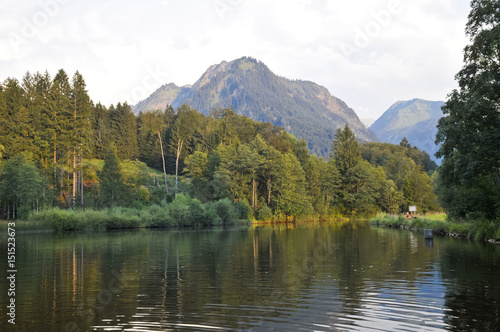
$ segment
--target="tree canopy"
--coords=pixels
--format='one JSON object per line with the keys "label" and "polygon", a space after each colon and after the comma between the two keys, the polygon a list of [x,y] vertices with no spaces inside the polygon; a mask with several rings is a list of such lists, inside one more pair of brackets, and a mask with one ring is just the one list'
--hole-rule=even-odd
{"label": "tree canopy", "polygon": [[500,58],[500,2],[490,0],[473,0],[465,31],[471,42],[464,50],[464,66],[456,76],[459,88],[452,91],[442,109],[445,116],[439,120],[436,142],[442,144],[436,156],[444,158],[440,171],[440,192],[443,204],[451,213],[453,217],[458,219],[470,216],[481,216],[491,219],[500,219]]}
{"label": "tree canopy", "polygon": [[[67,208],[129,206],[140,207],[163,202],[169,204],[174,200],[174,192],[189,195],[193,200],[180,195],[176,203],[181,205],[176,211],[183,211],[182,201],[190,201],[189,206],[196,210],[202,204],[220,201],[212,210],[223,216],[229,202],[233,202],[241,215],[251,215],[258,219],[324,218],[366,216],[382,211],[393,213],[405,211],[410,203],[419,205],[420,212],[439,208],[432,193],[433,181],[429,175],[435,167],[426,154],[408,144],[400,145],[360,144],[349,126],[338,130],[333,141],[330,160],[325,160],[309,153],[306,142],[269,123],[256,122],[230,108],[213,109],[207,117],[185,104],[175,110],[171,106],[134,115],[126,102],[107,107],[99,103],[94,104],[87,93],[83,76],[77,72],[71,78],[61,69],[53,79],[48,73],[26,74],[21,83],[11,77],[0,84],[0,157],[3,161],[0,214],[13,217],[13,211],[21,211],[21,200],[29,203],[28,212],[36,210],[39,206]],[[7,184],[21,175],[12,172],[12,163],[29,178],[38,184],[26,189]],[[29,155],[33,163],[21,161],[19,155]]]}

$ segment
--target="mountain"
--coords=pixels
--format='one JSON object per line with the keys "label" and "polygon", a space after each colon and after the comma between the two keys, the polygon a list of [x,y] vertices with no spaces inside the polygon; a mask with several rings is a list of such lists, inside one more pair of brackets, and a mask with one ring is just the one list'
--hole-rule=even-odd
{"label": "mountain", "polygon": [[144,100],[133,106],[133,112],[138,114],[141,111],[159,109],[163,109],[167,105],[172,105],[183,89],[189,89],[189,86],[179,87],[172,83],[163,85],[159,88],[152,94]]}
{"label": "mountain", "polygon": [[417,147],[421,150],[425,150],[433,160],[437,160],[434,155],[438,148],[435,142],[438,121],[443,115],[441,109],[445,102],[440,101],[428,101],[420,99],[415,99],[408,101],[399,101],[394,104],[378,119],[369,128],[379,137],[381,141],[398,145],[405,136],[410,144]]}
{"label": "mountain", "polygon": [[377,120],[370,118],[361,118],[360,121],[364,124],[366,128],[368,128]]}
{"label": "mountain", "polygon": [[164,85],[145,100],[134,106],[134,113],[157,108],[163,108],[170,103],[175,109],[185,103],[207,115],[213,108],[233,107],[236,113],[245,115],[257,121],[270,122],[285,129],[300,139],[306,139],[311,152],[320,156],[328,157],[334,134],[338,128],[343,128],[347,122],[360,141],[378,141],[376,135],[364,126],[354,111],[341,100],[331,95],[327,89],[311,81],[291,80],[275,75],[264,63],[248,57],[244,57],[230,62],[223,61],[219,64],[210,66],[197,82],[190,87],[178,87],[173,84]]}

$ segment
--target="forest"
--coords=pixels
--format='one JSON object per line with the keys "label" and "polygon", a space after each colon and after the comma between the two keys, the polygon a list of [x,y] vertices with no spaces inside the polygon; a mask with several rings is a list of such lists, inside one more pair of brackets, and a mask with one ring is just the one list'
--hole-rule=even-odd
{"label": "forest", "polygon": [[213,109],[208,117],[185,105],[175,110],[171,107],[161,110],[152,110],[135,116],[127,102],[106,107],[99,103],[94,104],[88,94],[83,76],[77,72],[70,78],[62,69],[53,78],[47,73],[27,74],[20,80],[7,78],[0,87],[0,149],[1,153],[0,206],[2,219],[25,218],[50,209],[103,209],[123,206],[141,209],[152,206],[167,206],[178,200],[185,200],[190,207],[195,204],[207,209],[211,203],[223,201],[239,208],[238,217],[242,219],[281,220],[318,218],[361,217],[373,215],[380,211],[395,214],[407,210],[409,205],[417,205],[420,212],[439,210],[432,176],[436,167],[427,154],[412,146],[405,139],[398,145],[375,143],[359,144],[349,126],[337,130],[328,161],[309,154],[306,142],[269,123],[256,122],[229,109]]}

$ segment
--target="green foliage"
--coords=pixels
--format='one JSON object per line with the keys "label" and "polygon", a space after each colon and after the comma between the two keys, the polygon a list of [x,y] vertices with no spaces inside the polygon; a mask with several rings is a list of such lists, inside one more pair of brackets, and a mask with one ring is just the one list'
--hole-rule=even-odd
{"label": "green foliage", "polygon": [[429,155],[433,155],[437,151],[438,147],[434,142],[434,138],[437,130],[436,127],[438,121],[442,116],[441,108],[444,103],[440,101],[430,101],[419,99],[415,99],[408,101],[399,101],[392,105],[369,129],[373,131],[381,141],[393,144],[401,144],[401,140],[405,140],[403,146],[410,150],[414,149],[410,145],[418,147],[426,157],[428,165],[425,166],[427,172],[429,167],[436,167],[434,161],[430,160]]}
{"label": "green foliage", "polygon": [[110,149],[106,155],[104,162],[104,165],[99,175],[101,180],[100,191],[100,196],[102,204],[107,207],[118,206],[124,203],[127,198],[127,190],[122,177],[121,168],[116,155],[113,149]]}
{"label": "green foliage", "polygon": [[257,211],[256,215],[256,219],[260,221],[267,221],[271,220],[273,216],[273,212],[271,208],[270,209],[267,205],[263,205]]}
{"label": "green foliage", "polygon": [[[411,147],[408,141],[405,142],[403,138],[402,142],[398,145],[386,143],[363,143],[360,147],[362,158],[368,161],[375,166],[381,166],[388,169],[394,168],[395,164],[398,161],[403,161],[408,162],[408,160],[412,160],[417,166],[422,166],[427,174],[434,171],[437,169],[436,163],[432,161],[427,153],[415,147]],[[394,173],[395,168],[392,172]]]}
{"label": "green foliage", "polygon": [[169,206],[169,213],[174,223],[175,223],[179,226],[183,226],[187,225],[191,223],[191,199],[189,196],[182,194],[178,194],[171,204]]}
{"label": "green foliage", "polygon": [[236,210],[228,198],[224,198],[224,199],[218,201],[215,205],[215,210],[217,214],[221,220],[222,224],[225,225],[229,224],[234,221],[238,219],[238,214]]}
{"label": "green foliage", "polygon": [[336,166],[341,175],[344,175],[349,169],[354,167],[361,159],[360,148],[353,131],[349,127],[346,123],[344,130],[339,128],[336,133],[334,139],[330,158],[335,160]]}
{"label": "green foliage", "polygon": [[[92,219],[81,227],[147,227],[226,224],[239,219],[257,218],[269,220],[274,219],[361,217],[383,211],[395,213],[407,209],[408,203],[417,204],[421,210],[434,210],[433,181],[424,172],[431,172],[425,154],[407,144],[397,145],[359,144],[349,125],[338,130],[333,143],[332,159],[328,161],[309,154],[306,142],[269,123],[257,122],[235,112],[232,108],[214,108],[207,117],[185,104],[176,110],[171,107],[134,115],[126,102],[107,108],[100,104],[94,105],[88,96],[83,78],[77,71],[71,79],[61,69],[52,80],[48,74],[26,75],[21,83],[9,78],[0,87],[0,139],[2,158],[9,158],[17,151],[29,151],[41,176],[43,190],[34,203],[13,206],[6,193],[2,199],[1,212],[26,216],[33,207],[48,205],[71,208],[104,209],[107,215],[91,212]],[[246,70],[251,76],[254,66],[245,66]],[[329,128],[328,135],[334,136],[334,130]],[[63,225],[57,229],[70,228],[74,226]],[[177,190],[168,192],[168,186]],[[152,171],[149,167],[164,171]],[[121,208],[127,205],[131,210]]]}
{"label": "green foliage", "polygon": [[238,219],[244,220],[248,220],[251,213],[251,208],[247,200],[239,200],[234,203],[234,207],[235,213]]}
{"label": "green foliage", "polygon": [[466,32],[472,43],[464,48],[464,66],[456,76],[460,88],[452,91],[443,109],[444,116],[439,121],[436,142],[442,144],[436,156],[444,158],[440,173],[440,191],[443,198],[442,203],[448,210],[452,218],[459,219],[471,214],[481,215],[489,219],[498,221],[500,217],[499,199],[500,195],[500,150],[498,146],[500,134],[500,118],[498,113],[500,81],[499,75],[500,65],[498,50],[500,46],[499,31],[500,16],[498,14],[500,2],[488,0],[474,0],[470,3],[472,8],[466,27]]}
{"label": "green foliage", "polygon": [[[175,108],[179,107],[183,104],[187,104],[204,114],[208,115],[215,109],[224,109],[228,107],[234,107],[238,114],[243,114],[253,119],[284,128],[296,136],[307,140],[309,151],[313,154],[324,157],[328,157],[330,141],[337,128],[349,122],[356,133],[363,141],[376,140],[375,135],[367,130],[359,121],[353,111],[342,101],[330,95],[326,89],[312,82],[296,80],[292,81],[275,75],[262,63],[254,59],[245,57],[231,62],[222,64],[217,71],[208,71],[203,80],[204,84],[195,86],[190,89],[182,88],[183,94],[180,88],[172,86],[167,90],[177,93],[172,104]],[[223,127],[221,142],[225,144],[231,144],[231,138],[225,136],[226,133],[234,137],[234,131],[240,131],[246,136],[254,137],[249,127],[234,122]],[[161,88],[153,98],[159,98],[155,101],[159,104],[163,101],[167,89]],[[248,142],[240,137],[242,143]],[[139,110],[145,111],[146,107]],[[275,145],[278,150],[283,151]]]}
{"label": "green foliage", "polygon": [[116,148],[117,149],[118,157],[122,159],[132,159],[138,155],[137,130],[137,122],[130,106],[125,102],[124,104],[118,103],[116,107],[111,106],[109,111],[111,123],[111,133],[112,141]]}
{"label": "green foliage", "polygon": [[28,162],[25,155],[16,155],[5,162],[0,171],[0,202],[7,206],[9,212],[7,217],[19,218],[24,219],[29,215],[30,211],[40,209],[43,205],[43,197],[44,183],[43,179],[34,165]]}

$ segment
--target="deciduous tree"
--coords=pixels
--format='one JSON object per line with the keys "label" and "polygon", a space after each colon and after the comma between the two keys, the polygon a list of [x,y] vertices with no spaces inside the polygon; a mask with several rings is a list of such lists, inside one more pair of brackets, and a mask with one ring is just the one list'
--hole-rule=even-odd
{"label": "deciduous tree", "polygon": [[498,200],[500,193],[500,32],[500,2],[492,0],[471,0],[471,9],[465,31],[471,42],[464,50],[464,66],[456,76],[459,88],[452,91],[443,107],[444,116],[439,121],[436,142],[442,145],[436,155],[444,158],[440,173],[441,179],[440,183],[445,187],[440,190],[448,190],[450,195],[456,196],[456,201],[461,201],[460,195],[468,191],[476,191],[477,184],[488,182],[492,190],[483,191],[481,196],[485,203],[472,206],[464,205],[462,210],[453,209],[455,218],[466,217],[468,213],[481,213],[490,218],[500,218],[500,210]]}

